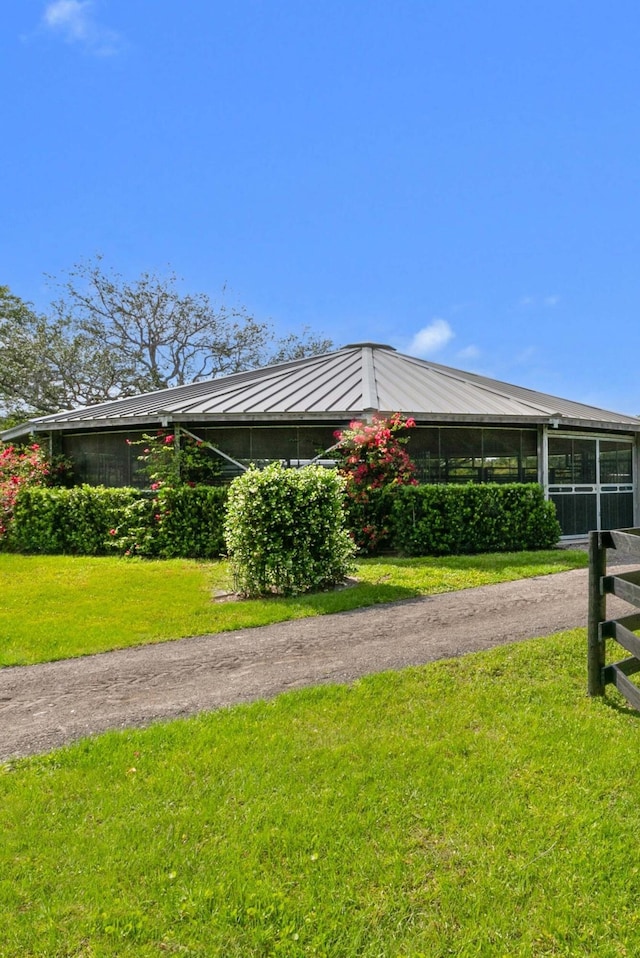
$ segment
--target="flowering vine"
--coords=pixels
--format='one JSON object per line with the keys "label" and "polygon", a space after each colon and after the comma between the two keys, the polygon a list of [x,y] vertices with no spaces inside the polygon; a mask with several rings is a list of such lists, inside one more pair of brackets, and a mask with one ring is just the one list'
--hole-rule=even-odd
{"label": "flowering vine", "polygon": [[397,413],[387,419],[374,417],[370,424],[357,421],[350,422],[349,429],[338,431],[334,434],[339,443],[340,471],[352,479],[356,487],[372,489],[379,488],[392,483],[399,484],[417,484],[415,477],[415,467],[404,447],[408,441],[407,430],[415,427],[415,420],[411,418],[403,419],[402,414]]}
{"label": "flowering vine", "polygon": [[338,431],[334,434],[338,444],[336,453],[339,472],[346,477],[347,504],[356,543],[362,551],[373,552],[383,543],[389,531],[383,521],[378,517],[371,491],[384,489],[394,485],[417,485],[416,469],[405,448],[409,438],[407,431],[415,427],[415,420],[397,413],[388,418],[374,416],[371,423],[352,421],[347,429]]}
{"label": "flowering vine", "polygon": [[144,434],[140,440],[125,440],[129,446],[142,446],[142,452],[136,457],[142,465],[141,470],[150,481],[150,488],[155,491],[163,487],[173,487],[184,485],[210,484],[219,475],[220,469],[218,462],[206,453],[203,442],[182,434],[179,446],[175,434],[161,428],[154,434]]}
{"label": "flowering vine", "polygon": [[126,556],[158,554],[158,534],[171,511],[168,504],[171,490],[199,485],[212,485],[220,471],[219,462],[207,453],[203,442],[183,433],[178,441],[175,434],[165,429],[160,429],[154,434],[143,434],[140,440],[125,440],[128,446],[142,447],[137,459],[141,466],[140,470],[148,479],[152,497],[134,502],[124,510],[123,520],[118,527],[109,530],[109,545]]}

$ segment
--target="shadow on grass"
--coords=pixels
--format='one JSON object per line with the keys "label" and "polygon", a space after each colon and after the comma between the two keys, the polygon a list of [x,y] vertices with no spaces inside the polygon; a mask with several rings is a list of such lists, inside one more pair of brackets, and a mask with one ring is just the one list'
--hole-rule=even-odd
{"label": "shadow on grass", "polygon": [[621,695],[619,699],[614,699],[605,693],[603,700],[604,705],[610,709],[638,721],[640,718],[640,712],[627,702]]}
{"label": "shadow on grass", "polygon": [[265,599],[249,599],[225,603],[216,609],[214,619],[209,619],[202,632],[218,632],[269,625],[292,620],[352,611],[400,601],[413,600],[420,597],[418,590],[410,587],[381,584],[359,583],[355,586],[326,592],[305,594],[289,597],[273,597]]}
{"label": "shadow on grass", "polygon": [[351,587],[297,597],[293,600],[281,600],[285,602],[294,601],[297,607],[303,605],[317,613],[330,613],[351,610],[355,608],[387,603],[415,598],[422,594],[417,589],[405,586],[376,583],[360,583]]}

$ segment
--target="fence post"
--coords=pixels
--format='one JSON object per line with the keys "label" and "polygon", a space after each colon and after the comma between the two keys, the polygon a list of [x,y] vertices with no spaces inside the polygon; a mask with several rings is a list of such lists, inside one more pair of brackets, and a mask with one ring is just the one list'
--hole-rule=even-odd
{"label": "fence post", "polygon": [[603,671],[605,664],[605,640],[600,637],[599,623],[606,619],[606,596],[601,593],[600,580],[606,573],[606,549],[602,547],[599,533],[593,530],[589,534],[589,590],[588,613],[588,696],[604,695],[605,687],[603,679]]}

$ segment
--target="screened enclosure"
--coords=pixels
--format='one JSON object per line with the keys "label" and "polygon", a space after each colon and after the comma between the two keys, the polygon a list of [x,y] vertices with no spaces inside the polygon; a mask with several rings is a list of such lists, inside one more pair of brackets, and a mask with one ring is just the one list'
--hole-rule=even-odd
{"label": "screened enclosure", "polygon": [[538,482],[537,429],[481,428],[469,427],[419,427],[412,431],[408,450],[418,469],[418,478],[425,483],[510,482]]}
{"label": "screened enclosure", "polygon": [[[512,428],[493,426],[418,426],[409,433],[408,452],[417,467],[417,479],[425,483],[541,482],[554,505],[565,537],[584,535],[590,530],[629,527],[634,524],[634,438],[548,432],[545,476],[539,454],[541,435],[537,427]],[[220,452],[208,452],[219,459],[220,469],[219,482],[227,482],[251,464],[261,467],[275,461],[298,467],[318,458],[329,466],[334,455],[330,450],[335,443],[335,430],[347,423],[319,425],[225,425],[214,428],[193,423],[185,427]],[[143,449],[136,444],[142,437],[143,431],[94,431],[62,436],[58,448],[73,460],[77,480],[95,485],[144,487],[148,482],[137,459]]]}

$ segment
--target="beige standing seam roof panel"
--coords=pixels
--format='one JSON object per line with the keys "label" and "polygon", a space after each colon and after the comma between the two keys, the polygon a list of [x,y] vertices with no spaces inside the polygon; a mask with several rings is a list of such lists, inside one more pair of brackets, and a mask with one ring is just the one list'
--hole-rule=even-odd
{"label": "beige standing seam roof panel", "polygon": [[640,419],[475,375],[397,352],[389,346],[372,343],[351,344],[333,352],[124,399],[41,417],[3,433],[7,440],[36,431],[87,428],[180,422],[285,422],[342,421],[373,414],[401,412],[423,422],[439,422],[534,423],[554,421],[563,426],[586,426],[640,431]]}

